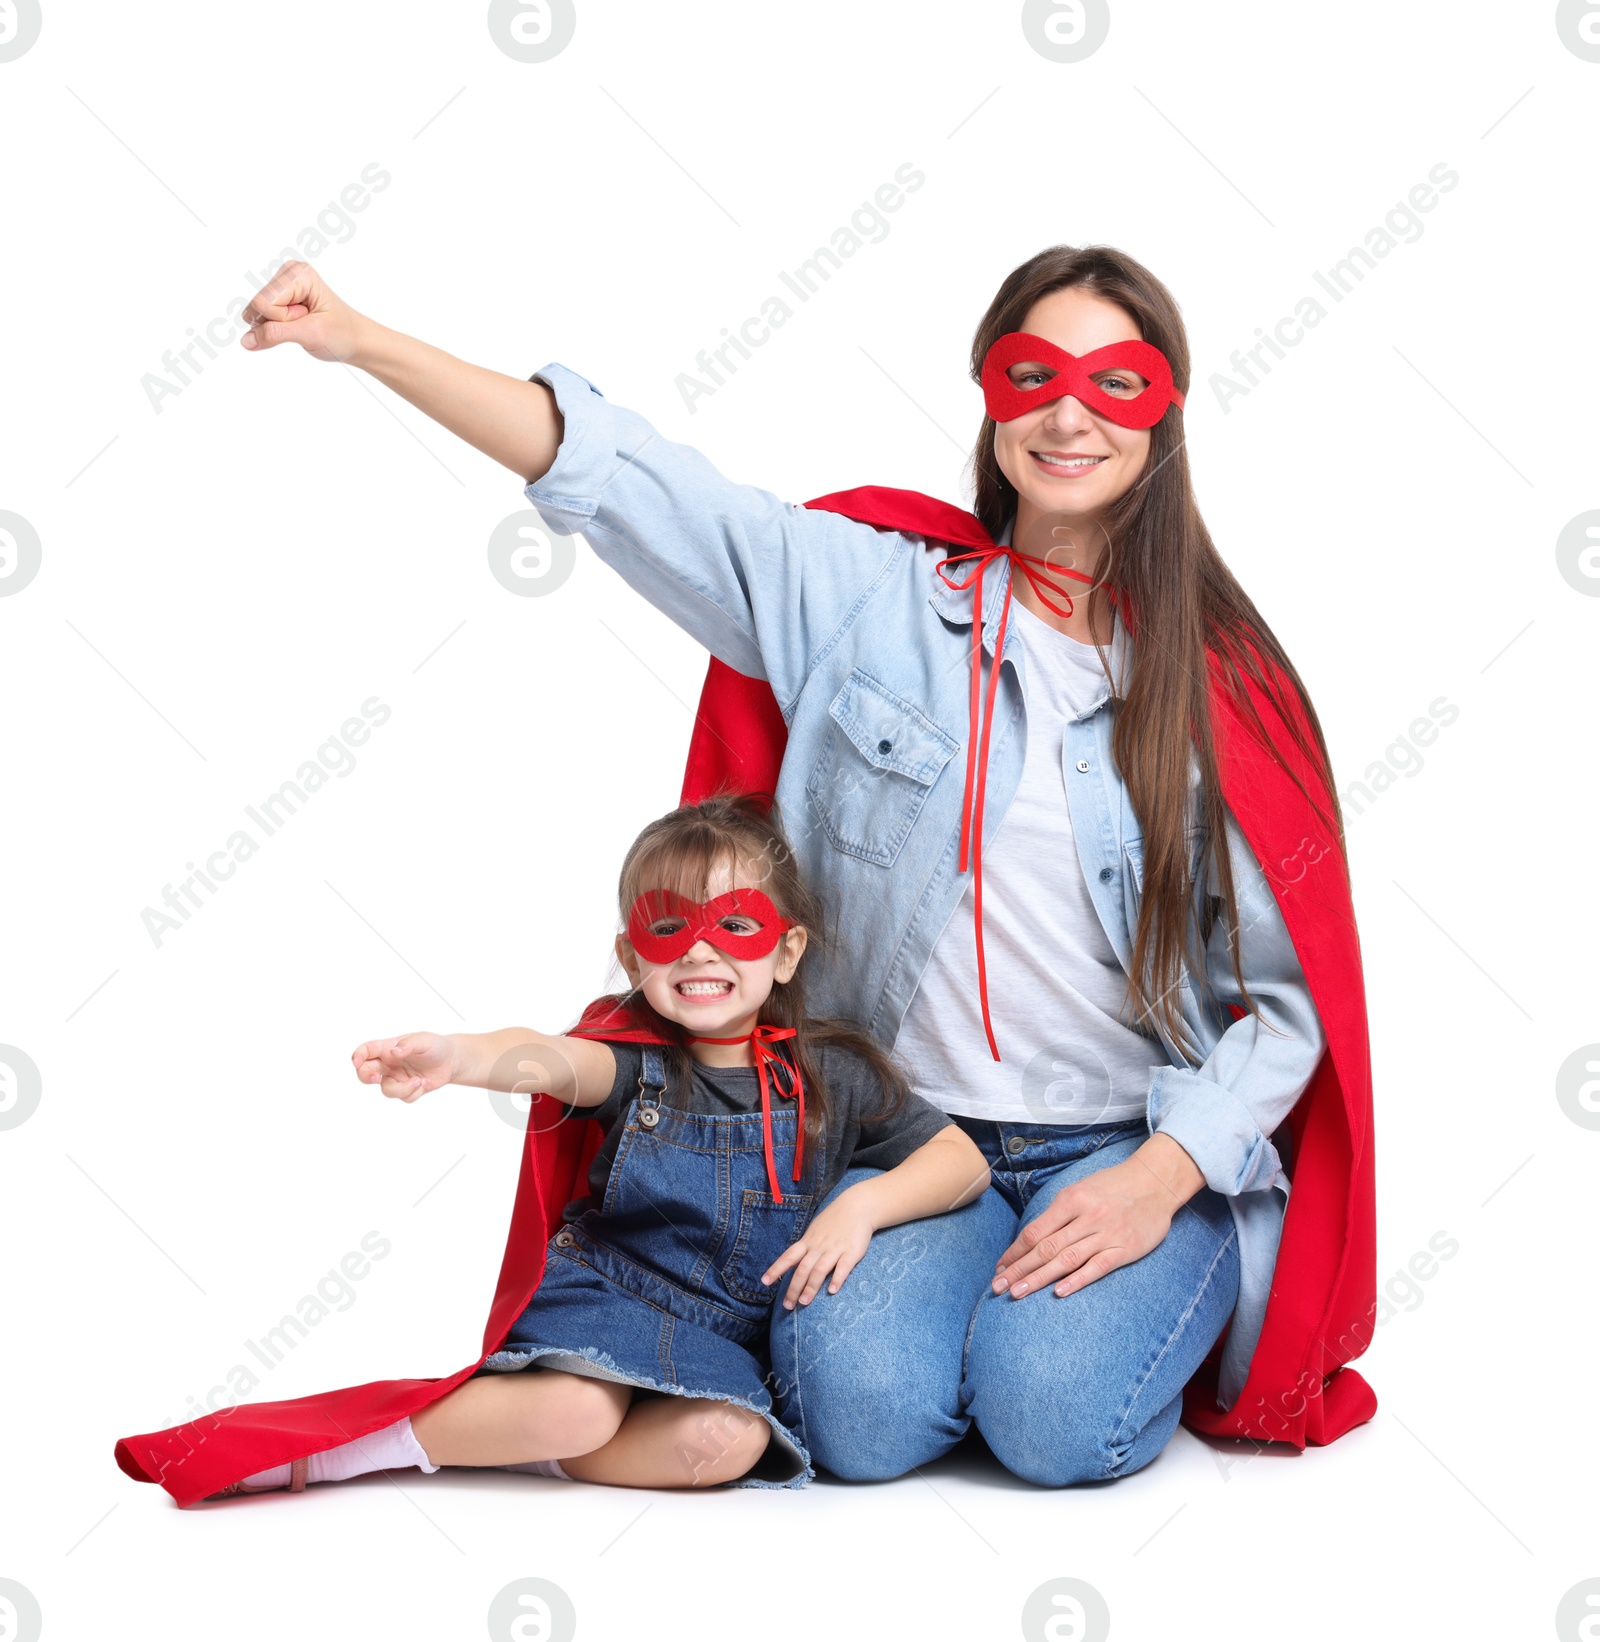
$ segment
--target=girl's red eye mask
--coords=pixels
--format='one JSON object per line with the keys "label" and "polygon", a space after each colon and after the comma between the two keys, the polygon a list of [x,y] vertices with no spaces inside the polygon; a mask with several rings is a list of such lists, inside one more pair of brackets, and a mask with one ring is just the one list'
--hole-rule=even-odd
{"label": "girl's red eye mask", "polygon": [[[792,927],[763,891],[745,888],[734,890],[705,902],[696,902],[669,890],[649,890],[636,899],[628,915],[628,937],[638,955],[653,965],[664,966],[683,958],[701,938],[729,957],[746,960],[764,957],[774,950],[782,934]],[[756,924],[754,930],[723,927],[730,922]],[[656,927],[668,923],[676,927],[665,929]]]}
{"label": "girl's red eye mask", "polygon": [[[1143,429],[1159,423],[1170,404],[1183,407],[1184,395],[1176,390],[1167,356],[1151,344],[1137,340],[1119,341],[1077,357],[1040,337],[1018,331],[999,337],[986,354],[980,376],[988,415],[997,422],[1010,421],[1045,403],[1071,395],[1098,414],[1125,427]],[[1114,368],[1138,374],[1149,384],[1132,398],[1117,398],[1094,382],[1093,376]],[[1021,363],[1037,363],[1054,371],[1049,380],[1029,389],[1017,388],[1008,375],[1010,368]]]}

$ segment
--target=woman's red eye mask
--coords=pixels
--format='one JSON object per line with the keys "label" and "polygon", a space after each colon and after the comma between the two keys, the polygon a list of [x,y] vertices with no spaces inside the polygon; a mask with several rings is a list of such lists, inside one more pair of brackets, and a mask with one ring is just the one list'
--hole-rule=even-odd
{"label": "woman's red eye mask", "polygon": [[[647,962],[661,967],[683,958],[701,938],[729,957],[745,960],[763,957],[773,952],[780,938],[791,926],[763,891],[740,888],[704,902],[696,902],[669,890],[651,890],[637,897],[629,912],[627,933],[635,951]],[[740,931],[723,928],[724,922],[737,919],[757,924],[754,930]],[[651,926],[670,921],[679,927],[661,933]]]}
{"label": "woman's red eye mask", "polygon": [[[986,355],[980,376],[988,415],[997,422],[1010,421],[1044,404],[1071,394],[1098,414],[1125,427],[1143,429],[1159,423],[1170,403],[1182,408],[1185,396],[1174,388],[1170,365],[1164,354],[1151,344],[1137,340],[1119,341],[1077,357],[1041,337],[1017,331],[998,338]],[[1138,374],[1149,384],[1131,399],[1114,397],[1093,381],[1093,376],[1112,368]],[[1008,375],[1011,366],[1033,362],[1054,370],[1049,380],[1030,389],[1017,388]]]}

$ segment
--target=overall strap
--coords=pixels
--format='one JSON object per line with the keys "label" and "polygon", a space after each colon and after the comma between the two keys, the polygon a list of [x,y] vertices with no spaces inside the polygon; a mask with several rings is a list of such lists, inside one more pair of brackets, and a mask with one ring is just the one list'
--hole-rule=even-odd
{"label": "overall strap", "polygon": [[639,1083],[640,1122],[647,1128],[655,1128],[660,1116],[659,1104],[666,1085],[664,1060],[659,1048],[654,1046],[643,1046],[642,1065]]}

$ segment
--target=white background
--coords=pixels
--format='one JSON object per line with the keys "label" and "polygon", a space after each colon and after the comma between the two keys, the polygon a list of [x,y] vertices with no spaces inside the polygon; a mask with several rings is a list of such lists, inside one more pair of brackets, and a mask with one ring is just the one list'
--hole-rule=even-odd
{"label": "white background", "polygon": [[[1594,1249],[1600,1138],[1557,1105],[1557,1067],[1598,1038],[1593,857],[1596,600],[1557,571],[1561,527],[1596,507],[1595,189],[1600,69],[1564,46],[1551,4],[1114,3],[1108,41],[1084,62],[1050,62],[1025,39],[1017,4],[580,4],[572,45],[540,65],[498,50],[480,4],[276,8],[46,2],[39,43],[0,69],[0,504],[40,534],[39,574],[1,606],[0,1035],[41,1069],[38,1111],[0,1136],[0,1574],[34,1593],[49,1637],[481,1636],[493,1594],[522,1575],[555,1580],[575,1602],[579,1637],[1016,1637],[1024,1599],[1047,1578],[1083,1578],[1107,1599],[1114,1637],[1548,1636],[1562,1593],[1597,1576]],[[1144,261],[1180,300],[1196,364],[1185,424],[1206,522],[1309,682],[1346,785],[1444,696],[1460,716],[1348,829],[1373,1019],[1382,1282],[1442,1231],[1460,1251],[1401,1297],[1361,1366],[1381,1398],[1376,1420],[1327,1449],[1257,1458],[1181,1431],[1157,1464],[1114,1485],[1041,1492],[966,1452],[892,1486],[675,1496],[444,1471],[182,1510],[114,1468],[114,1439],[176,1422],[242,1361],[275,1399],[380,1377],[446,1374],[475,1356],[508,1218],[520,1138],[479,1095],[452,1089],[404,1107],[355,1082],[347,1056],[361,1039],[411,1029],[561,1028],[607,980],[616,866],[638,825],[675,802],[704,655],[587,554],[551,597],[516,598],[488,573],[487,536],[524,502],[516,479],[353,370],[230,345],[156,411],[141,380],[231,304],[374,161],[392,180],[312,261],[346,300],[390,325],[518,377],[555,358],[739,477],[793,500],[869,482],[957,498],[981,402],[964,369],[972,329],[1002,275],[1046,244],[1108,242]],[[689,414],[674,383],[907,161],[927,184],[733,379]],[[393,711],[358,757],[158,948],[140,918],[374,695]],[[1258,386],[1223,409],[1209,383],[1442,161],[1461,181]],[[270,1375],[245,1351],[372,1230],[393,1249]]]}

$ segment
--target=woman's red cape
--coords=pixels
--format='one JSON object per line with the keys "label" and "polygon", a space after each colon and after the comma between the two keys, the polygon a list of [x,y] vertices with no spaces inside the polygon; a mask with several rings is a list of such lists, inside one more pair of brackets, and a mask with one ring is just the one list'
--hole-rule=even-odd
{"label": "woman's red cape", "polygon": [[[1202,1433],[1303,1446],[1326,1444],[1374,1415],[1376,1396],[1348,1363],[1370,1343],[1375,1307],[1375,1226],[1369,1045],[1359,944],[1342,852],[1328,825],[1213,677],[1212,708],[1223,795],[1273,887],[1328,1037],[1328,1050],[1287,1124],[1292,1186],[1268,1309],[1246,1384],[1230,1411],[1215,1406],[1216,1351],[1186,1390],[1184,1422]],[[509,1233],[479,1359],[446,1378],[378,1381],[298,1399],[230,1406],[179,1426],[118,1441],[114,1456],[129,1477],[161,1484],[181,1506],[196,1502],[244,1476],[369,1434],[425,1407],[470,1377],[500,1344],[540,1284],[548,1242],[567,1203],[579,1196],[602,1132],[590,1119],[560,1121],[560,1106],[539,1096],[532,1105]],[[712,659],[700,703],[681,796],[688,803],[722,791],[774,792],[787,733],[770,688]],[[806,505],[959,547],[989,547],[990,539],[974,515],[918,493],[869,487],[820,498]],[[1280,754],[1313,792],[1324,780],[1284,730],[1283,713],[1300,714],[1292,692],[1249,689]],[[619,1041],[645,1041],[652,1034],[596,1003],[573,1031]]]}

